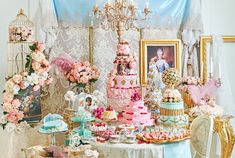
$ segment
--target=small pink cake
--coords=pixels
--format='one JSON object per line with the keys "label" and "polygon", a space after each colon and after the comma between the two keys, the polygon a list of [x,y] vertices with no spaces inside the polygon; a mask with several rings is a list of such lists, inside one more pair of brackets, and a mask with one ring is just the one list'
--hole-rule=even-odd
{"label": "small pink cake", "polygon": [[124,113],[123,111],[122,117],[119,118],[119,122],[123,124],[127,124],[142,125],[152,125],[153,123],[153,119],[151,119],[151,115],[148,111],[147,107],[144,106],[144,102],[142,101],[140,96],[138,92],[136,92],[131,96],[131,100],[130,104],[126,107],[125,108]]}

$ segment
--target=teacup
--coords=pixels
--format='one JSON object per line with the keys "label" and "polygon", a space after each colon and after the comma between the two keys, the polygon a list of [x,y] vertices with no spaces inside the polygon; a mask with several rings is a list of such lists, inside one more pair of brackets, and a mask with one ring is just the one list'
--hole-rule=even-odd
{"label": "teacup", "polygon": [[127,135],[126,138],[126,142],[129,143],[135,143],[136,139],[136,136],[134,135]]}
{"label": "teacup", "polygon": [[120,141],[120,136],[118,135],[111,135],[109,139],[111,143],[119,143]]}

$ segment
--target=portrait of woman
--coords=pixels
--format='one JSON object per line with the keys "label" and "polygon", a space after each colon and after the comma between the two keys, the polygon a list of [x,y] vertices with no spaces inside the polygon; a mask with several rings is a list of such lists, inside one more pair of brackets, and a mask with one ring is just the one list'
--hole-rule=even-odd
{"label": "portrait of woman", "polygon": [[154,69],[160,74],[159,77],[166,69],[171,68],[175,68],[179,70],[180,73],[180,48],[181,42],[179,39],[175,39],[167,40],[163,39],[165,40],[142,40],[141,43],[140,61],[141,71],[140,75],[141,81],[141,85],[146,85],[147,83],[147,76],[149,73],[149,68],[150,64],[155,65],[155,68],[151,67],[152,71]]}
{"label": "portrait of woman", "polygon": [[149,46],[148,48],[147,46],[148,52],[148,67],[151,60],[155,60],[153,61],[156,62],[156,68],[157,68],[159,73],[161,73],[165,70],[169,68],[174,67],[175,64],[174,57],[175,59],[174,48],[173,46]]}

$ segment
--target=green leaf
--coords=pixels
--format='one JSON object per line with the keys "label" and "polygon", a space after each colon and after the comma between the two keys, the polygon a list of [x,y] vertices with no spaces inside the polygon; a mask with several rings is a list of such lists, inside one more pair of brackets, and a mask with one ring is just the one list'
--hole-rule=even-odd
{"label": "green leaf", "polygon": [[36,44],[35,43],[32,45],[28,47],[33,51],[37,50],[36,49]]}
{"label": "green leaf", "polygon": [[21,88],[18,92],[17,96],[23,96],[24,94],[24,90],[22,89]]}
{"label": "green leaf", "polygon": [[96,82],[98,80],[96,79],[90,79],[89,82]]}

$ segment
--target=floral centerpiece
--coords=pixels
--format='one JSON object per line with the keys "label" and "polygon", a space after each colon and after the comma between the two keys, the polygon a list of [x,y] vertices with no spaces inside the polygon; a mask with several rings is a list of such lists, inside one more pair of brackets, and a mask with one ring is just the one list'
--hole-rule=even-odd
{"label": "floral centerpiece", "polygon": [[99,77],[100,73],[99,69],[94,65],[92,65],[87,61],[76,61],[72,59],[73,58],[66,54],[60,54],[59,56],[52,61],[52,64],[56,65],[59,69],[64,75],[66,80],[73,84],[75,84],[74,88],[75,88],[80,92],[85,90],[86,91],[87,86],[97,81]]}
{"label": "floral centerpiece", "polygon": [[1,119],[1,123],[4,127],[8,123],[18,124],[24,117],[29,111],[29,107],[32,103],[34,98],[34,93],[38,91],[42,87],[51,83],[53,79],[48,75],[49,69],[49,63],[45,56],[43,52],[45,48],[44,44],[39,42],[35,42],[30,48],[31,49],[31,53],[27,55],[26,60],[26,71],[15,74],[13,77],[7,79],[4,89],[3,96],[3,111],[4,115]]}

